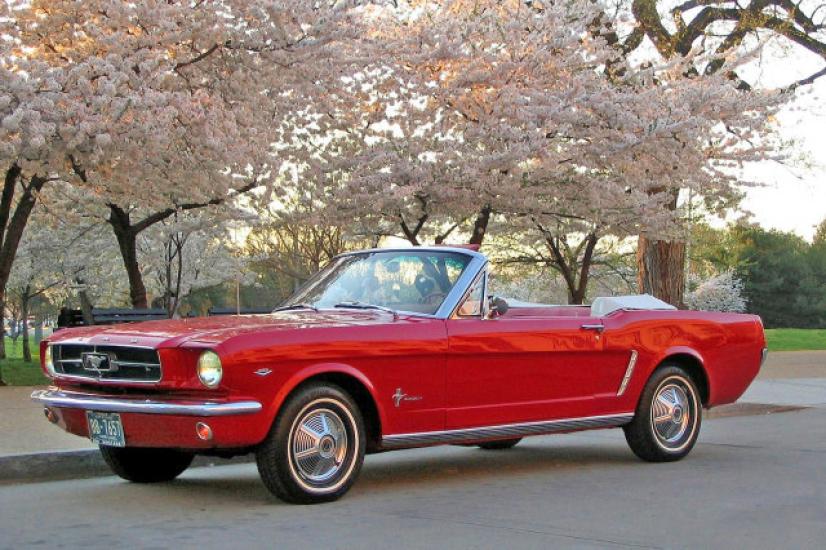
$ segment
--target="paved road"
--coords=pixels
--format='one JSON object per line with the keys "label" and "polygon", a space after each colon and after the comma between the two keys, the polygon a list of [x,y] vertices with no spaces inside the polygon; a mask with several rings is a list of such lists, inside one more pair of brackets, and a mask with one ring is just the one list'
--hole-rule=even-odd
{"label": "paved road", "polygon": [[617,430],[528,439],[511,451],[489,452],[469,448],[445,447],[369,456],[360,480],[347,497],[333,504],[310,507],[284,505],[268,497],[251,464],[189,470],[175,483],[151,486],[131,485],[112,477],[70,481],[0,486],[0,547],[173,548],[284,548],[301,547],[354,548],[509,548],[568,547],[600,548],[643,547],[823,548],[826,532],[826,409],[816,408],[794,412],[712,419],[704,424],[700,442],[690,457],[680,463],[652,465],[635,460]]}

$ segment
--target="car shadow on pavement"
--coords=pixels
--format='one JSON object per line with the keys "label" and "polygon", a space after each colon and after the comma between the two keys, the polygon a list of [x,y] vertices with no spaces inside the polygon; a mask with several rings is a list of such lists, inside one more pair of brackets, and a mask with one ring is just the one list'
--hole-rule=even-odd
{"label": "car shadow on pavement", "polygon": [[[500,482],[537,474],[626,465],[632,467],[642,463],[624,446],[604,440],[600,442],[562,445],[556,443],[527,441],[512,449],[501,451],[487,451],[472,447],[450,446],[394,452],[368,456],[353,490],[362,498],[408,488],[425,489],[429,486],[437,488],[455,484],[477,484],[482,480],[488,479]],[[161,495],[167,502],[178,501],[184,506],[193,501],[203,505],[242,503],[249,505],[280,502],[268,493],[261,482],[254,464],[192,469],[174,482],[155,485],[135,485],[124,482],[117,490],[123,496],[137,490],[142,496]],[[111,482],[106,484],[111,490],[111,484],[119,484],[119,480],[107,478]]]}
{"label": "car shadow on pavement", "polygon": [[411,484],[421,488],[423,484],[434,484],[474,482],[481,478],[501,479],[554,471],[562,471],[622,464],[633,465],[640,462],[627,448],[611,445],[572,445],[568,446],[527,443],[523,442],[515,448],[502,451],[488,451],[472,447],[453,447],[450,452],[437,454],[423,450],[407,451],[407,456],[394,460],[371,464],[369,456],[357,485],[362,490],[373,491],[394,490]]}

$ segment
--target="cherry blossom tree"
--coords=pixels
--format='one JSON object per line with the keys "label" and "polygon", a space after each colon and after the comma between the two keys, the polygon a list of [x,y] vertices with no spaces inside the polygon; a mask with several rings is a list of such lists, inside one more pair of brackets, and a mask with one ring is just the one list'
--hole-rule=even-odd
{"label": "cherry blossom tree", "polygon": [[29,346],[29,325],[30,307],[33,300],[43,296],[62,283],[62,279],[53,266],[47,260],[53,258],[54,249],[40,239],[43,231],[28,231],[20,246],[19,257],[10,275],[7,285],[7,306],[10,311],[17,314],[11,316],[15,323],[20,329],[19,333],[15,329],[15,334],[22,335],[23,355],[24,361],[31,362],[32,358]]}
{"label": "cherry blossom tree", "polygon": [[[493,215],[531,203],[533,187],[526,181],[526,173],[567,169],[561,165],[570,161],[579,145],[569,131],[579,106],[600,81],[594,69],[604,62],[604,47],[587,36],[589,6],[555,5],[540,9],[515,0],[498,2],[427,2],[419,9],[395,9],[375,14],[371,21],[383,44],[374,64],[350,80],[334,113],[321,113],[319,127],[323,151],[314,170],[332,176],[336,210],[376,225],[394,226],[410,243],[419,244],[425,237],[441,243],[456,229],[468,230],[471,244],[481,244]],[[587,10],[581,15],[574,13],[579,7]]]}
{"label": "cherry blossom tree", "polygon": [[[795,91],[826,75],[826,4],[821,0],[804,1],[782,0],[748,0],[741,2],[706,0],[669,1],[661,0],[630,0],[610,4],[594,21],[594,32],[607,40],[617,53],[617,70],[621,72],[625,59],[637,58],[638,62],[682,61],[686,76],[701,79],[723,74],[746,93],[759,85],[746,69],[732,66],[726,61],[750,49],[758,42],[774,44],[784,52],[782,56],[762,56],[763,71],[782,81],[780,87],[792,98]],[[638,247],[639,289],[656,295],[672,303],[681,304],[684,286],[685,240],[640,234]],[[676,210],[681,186],[653,186],[651,193],[671,193],[673,199],[665,206]],[[786,63],[786,59],[794,59],[794,63]]]}
{"label": "cherry blossom tree", "polygon": [[[428,2],[420,10],[380,12],[372,19],[386,49],[367,70],[351,78],[333,112],[318,113],[305,132],[319,153],[307,163],[306,175],[312,179],[326,176],[322,187],[335,198],[333,210],[383,233],[389,230],[418,245],[425,238],[441,242],[457,229],[470,233],[469,242],[482,243],[492,217],[525,231],[539,232],[569,283],[572,300],[584,299],[589,266],[599,238],[643,233],[654,238],[679,237],[680,216],[674,190],[689,189],[723,206],[736,196],[738,166],[771,153],[767,135],[771,117],[782,96],[758,91],[741,92],[727,76],[741,60],[727,60],[723,70],[702,79],[693,78],[691,67],[719,61],[699,51],[683,58],[639,65],[618,58],[611,40],[592,31],[601,6],[582,2],[549,5],[516,1]],[[580,235],[579,273],[575,275],[560,246],[570,235]]]}
{"label": "cherry blossom tree", "polygon": [[[62,185],[56,184],[44,192],[33,209],[31,220],[23,234],[17,253],[17,257],[7,282],[7,305],[22,328],[23,359],[30,362],[28,320],[34,299],[47,300],[53,304],[64,304],[77,290],[88,305],[89,315],[91,308],[91,300],[103,295],[102,289],[118,288],[122,296],[125,289],[118,272],[117,251],[113,241],[101,223],[71,215],[54,215],[52,209],[60,205],[59,191]],[[85,279],[93,280],[93,285],[86,284]]]}
{"label": "cherry blossom tree", "polygon": [[263,213],[244,241],[244,250],[255,258],[251,262],[251,267],[279,286],[278,290],[280,295],[290,295],[338,254],[357,249],[378,246],[378,242],[353,234],[354,229],[351,224],[338,223],[338,217],[321,224],[321,212],[326,211],[326,205],[305,194],[293,194]]}
{"label": "cherry blossom tree", "polygon": [[[30,208],[43,185],[52,178],[61,178],[94,191],[98,201],[108,209],[107,219],[117,239],[130,285],[130,300],[135,307],[146,307],[146,290],[136,256],[138,234],[179,212],[220,204],[243,194],[268,201],[272,175],[279,167],[271,146],[283,132],[282,116],[294,109],[293,96],[349,53],[333,43],[358,33],[350,14],[354,3],[313,3],[232,1],[189,3],[155,1],[132,3],[97,0],[85,2],[65,1],[4,5],[0,14],[4,32],[2,60],[4,89],[0,98],[7,183],[0,215],[15,203],[19,216],[9,216],[6,255],[0,255],[0,284],[9,268]],[[16,203],[12,192],[17,184],[24,189]]]}
{"label": "cherry blossom tree", "polygon": [[242,256],[236,246],[232,244],[227,227],[222,223],[216,223],[221,217],[207,209],[196,214],[178,215],[158,223],[142,234],[137,246],[144,272],[158,303],[166,310],[169,317],[178,317],[183,301],[196,289],[207,288],[231,281],[247,282],[252,274],[247,268],[248,263],[254,256]]}

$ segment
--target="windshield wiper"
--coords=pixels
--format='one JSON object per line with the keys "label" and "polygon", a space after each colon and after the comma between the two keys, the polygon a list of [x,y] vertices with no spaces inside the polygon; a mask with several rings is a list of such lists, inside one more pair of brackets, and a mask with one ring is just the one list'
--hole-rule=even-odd
{"label": "windshield wiper", "polygon": [[356,301],[349,301],[336,304],[332,307],[339,308],[366,309],[382,311],[393,314],[394,320],[398,319],[398,312],[390,308],[383,306]]}
{"label": "windshield wiper", "polygon": [[286,311],[302,309],[307,309],[311,310],[315,312],[319,312],[319,309],[313,305],[308,303],[297,303],[279,307],[274,309],[273,313],[282,311]]}

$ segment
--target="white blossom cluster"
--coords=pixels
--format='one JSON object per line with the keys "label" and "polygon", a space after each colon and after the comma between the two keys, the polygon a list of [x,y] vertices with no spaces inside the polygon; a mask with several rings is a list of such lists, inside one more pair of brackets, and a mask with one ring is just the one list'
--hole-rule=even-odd
{"label": "white blossom cluster", "polygon": [[733,271],[727,271],[700,282],[696,277],[689,276],[689,286],[694,288],[688,291],[685,296],[686,305],[691,309],[705,311],[742,312],[746,310],[747,302],[743,289],[743,282],[738,279]]}

